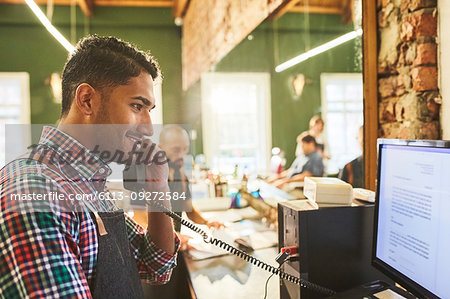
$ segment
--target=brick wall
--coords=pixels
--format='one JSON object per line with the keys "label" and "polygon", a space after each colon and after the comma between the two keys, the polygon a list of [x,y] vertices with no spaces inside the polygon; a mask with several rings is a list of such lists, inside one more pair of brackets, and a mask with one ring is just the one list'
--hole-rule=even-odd
{"label": "brick wall", "polygon": [[206,0],[191,0],[183,22],[182,54],[183,74],[183,88],[186,89],[193,83],[198,80],[202,72],[206,71],[221,59],[263,21],[266,17],[287,0],[241,0],[243,1],[229,0],[212,1]]}
{"label": "brick wall", "polygon": [[438,87],[437,52],[436,38],[437,32],[437,17],[436,0],[378,0],[378,23],[379,41],[378,74],[379,122],[379,137],[390,138],[417,139],[439,139],[441,135],[439,118],[440,106],[440,99]]}

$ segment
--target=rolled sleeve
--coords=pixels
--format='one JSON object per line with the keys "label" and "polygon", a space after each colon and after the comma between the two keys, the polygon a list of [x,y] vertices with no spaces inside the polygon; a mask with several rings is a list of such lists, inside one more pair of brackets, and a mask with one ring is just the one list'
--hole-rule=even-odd
{"label": "rolled sleeve", "polygon": [[144,281],[151,284],[164,284],[168,282],[171,276],[172,270],[176,265],[176,258],[180,243],[179,238],[174,231],[175,245],[175,251],[173,254],[161,249],[154,243],[149,235],[142,226],[136,223],[133,219],[126,215],[127,231],[132,251],[138,267],[138,271],[141,278]]}

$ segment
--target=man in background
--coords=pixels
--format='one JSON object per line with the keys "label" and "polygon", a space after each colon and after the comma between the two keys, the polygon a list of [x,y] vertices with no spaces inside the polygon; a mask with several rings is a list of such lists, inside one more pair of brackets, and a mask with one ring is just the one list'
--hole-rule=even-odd
{"label": "man in background", "polygon": [[[169,186],[173,198],[183,198],[186,200],[172,200],[172,209],[181,217],[181,211],[185,211],[188,218],[195,223],[206,225],[210,228],[219,228],[224,227],[223,223],[216,221],[212,221],[205,219],[197,209],[192,204],[192,200],[189,185],[189,180],[186,174],[184,159],[189,151],[190,143],[190,139],[188,134],[185,129],[178,125],[165,125],[160,133],[159,142],[159,146],[166,154],[168,160],[169,170]],[[163,285],[144,287],[144,291],[149,297],[154,296],[154,298],[166,298],[171,299],[190,298],[188,290],[188,274],[184,260],[183,253],[180,252],[177,260],[177,267],[173,270],[172,277],[169,283]],[[183,251],[192,249],[188,243],[190,237],[180,234],[180,250]],[[182,225],[178,222],[174,221],[175,231],[180,232]]]}
{"label": "man in background", "polygon": [[289,169],[284,171],[280,174],[268,180],[267,182],[281,189],[285,184],[293,182],[303,182],[305,177],[318,177],[323,176],[324,170],[324,166],[322,158],[320,154],[318,153],[315,138],[310,135],[305,135],[301,140],[301,144],[303,153],[298,156],[294,161]]}
{"label": "man in background", "polygon": [[[364,157],[362,153],[360,156],[351,161],[347,163],[344,167],[339,173],[338,177],[342,180],[347,182],[355,188],[364,188]],[[361,150],[363,152],[364,143],[363,142],[363,126],[360,126],[358,133],[357,140]]]}

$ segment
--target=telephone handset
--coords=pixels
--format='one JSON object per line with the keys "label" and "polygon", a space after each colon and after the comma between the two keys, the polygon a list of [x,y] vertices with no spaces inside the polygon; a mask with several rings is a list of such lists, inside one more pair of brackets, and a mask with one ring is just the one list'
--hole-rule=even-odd
{"label": "telephone handset", "polygon": [[[206,232],[188,220],[184,219],[164,206],[155,201],[149,201],[148,204],[185,226],[202,236],[205,243],[210,243],[227,251],[256,266],[261,268],[273,274],[279,275],[283,279],[301,286],[329,296],[336,294],[333,290],[311,283],[303,279],[296,277],[285,272],[280,269],[266,263],[227,243],[211,236]],[[123,171],[124,188],[133,192],[140,192],[144,187],[146,180],[146,165],[142,164],[137,165],[132,164]],[[127,131],[126,136],[136,142],[141,144],[143,141],[142,134],[131,131]]]}
{"label": "telephone handset", "polygon": [[[126,166],[123,172],[123,180],[124,188],[131,191],[141,191],[145,184],[146,180],[146,165],[140,164],[130,163],[132,164]],[[134,131],[128,130],[125,136],[135,142],[134,147],[139,148],[144,141],[144,135],[138,132]]]}

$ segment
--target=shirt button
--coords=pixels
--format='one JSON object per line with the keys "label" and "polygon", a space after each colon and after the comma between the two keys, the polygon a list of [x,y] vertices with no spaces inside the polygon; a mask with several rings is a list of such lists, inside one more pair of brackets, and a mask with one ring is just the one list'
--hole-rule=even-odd
{"label": "shirt button", "polygon": [[100,168],[99,171],[100,175],[101,174],[105,173],[105,169],[104,168]]}

